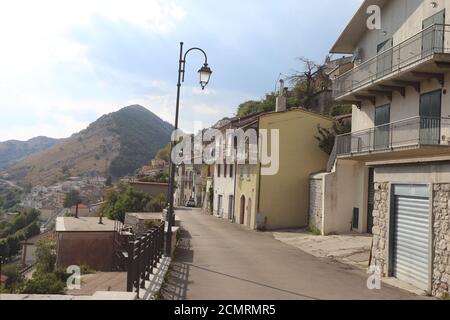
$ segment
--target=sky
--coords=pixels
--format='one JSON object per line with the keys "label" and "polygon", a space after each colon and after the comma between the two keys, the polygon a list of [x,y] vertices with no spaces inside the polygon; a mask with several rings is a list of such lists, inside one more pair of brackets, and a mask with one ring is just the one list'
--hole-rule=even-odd
{"label": "sky", "polygon": [[181,96],[180,124],[185,131],[192,131],[195,122],[207,127],[224,117],[235,115],[238,104],[251,99],[259,99],[275,89],[279,74],[291,74],[302,67],[297,58],[304,57],[322,63],[332,45],[360,5],[362,0],[283,0],[229,0],[225,1],[189,0],[39,0],[1,1],[0,10],[0,142],[12,139],[25,140],[37,136],[63,138],[81,130],[101,116],[132,104],[141,104],[169,123],[174,123],[176,88],[180,41],[185,42],[185,48],[200,47],[206,51],[213,75],[205,92],[200,89],[197,71],[203,65],[203,56],[193,51],[187,58],[186,77]]}

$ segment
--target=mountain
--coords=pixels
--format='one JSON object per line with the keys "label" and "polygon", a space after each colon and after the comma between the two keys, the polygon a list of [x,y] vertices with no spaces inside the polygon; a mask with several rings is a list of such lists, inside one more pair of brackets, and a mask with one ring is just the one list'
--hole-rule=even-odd
{"label": "mountain", "polygon": [[8,167],[12,165],[19,160],[26,157],[39,152],[47,149],[51,147],[61,140],[44,137],[37,137],[26,141],[21,141],[13,140],[2,142],[0,142],[0,170]]}
{"label": "mountain", "polygon": [[165,122],[147,109],[139,105],[133,105],[103,116],[91,124],[84,130],[44,151],[18,162],[7,171],[10,179],[24,183],[30,183],[34,185],[50,185],[71,176],[107,176],[120,177],[132,173],[153,158],[160,149],[168,144],[173,128],[169,123]]}

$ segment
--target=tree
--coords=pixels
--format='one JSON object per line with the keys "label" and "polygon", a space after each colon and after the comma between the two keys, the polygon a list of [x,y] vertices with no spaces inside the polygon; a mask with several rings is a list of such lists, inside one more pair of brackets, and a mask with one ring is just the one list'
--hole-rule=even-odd
{"label": "tree", "polygon": [[112,177],[109,175],[106,180],[105,185],[108,187],[112,186]]}
{"label": "tree", "polygon": [[303,67],[301,71],[297,71],[292,75],[288,79],[294,88],[293,91],[294,96],[298,105],[308,109],[311,107],[312,97],[321,90],[329,88],[330,84],[330,80],[327,74],[326,75],[324,65],[320,65],[309,59],[304,57],[298,59],[302,64]]}
{"label": "tree", "polygon": [[339,135],[351,132],[351,123],[348,121],[334,121],[332,128],[328,129],[329,128],[322,128],[319,124],[318,129],[318,136],[314,137],[319,141],[319,147],[325,152],[330,155],[331,155],[334,147],[335,141],[336,136]]}
{"label": "tree", "polygon": [[168,174],[161,172],[158,173],[152,176],[144,177],[139,179],[140,182],[144,182],[163,183],[168,183],[169,178]]}
{"label": "tree", "polygon": [[73,189],[65,195],[64,204],[63,202],[64,208],[70,208],[73,206],[77,206],[82,203],[79,190]]}
{"label": "tree", "polygon": [[36,247],[35,255],[36,259],[36,272],[41,273],[50,273],[54,272],[55,268],[56,258],[56,242],[49,240],[42,240],[37,242]]}
{"label": "tree", "polygon": [[334,117],[345,115],[348,115],[352,113],[352,105],[344,104],[346,105],[335,105],[331,110],[331,111],[330,115]]}
{"label": "tree", "polygon": [[114,187],[107,190],[105,200],[101,207],[100,211],[103,215],[108,217],[113,220],[117,220],[124,221],[126,212],[143,212],[148,211],[145,209],[150,207],[152,198],[148,195],[144,193],[137,191],[131,187],[120,183],[117,187]]}
{"label": "tree", "polygon": [[238,107],[237,116],[242,117],[253,114],[261,112],[267,112],[274,111],[276,106],[276,100],[277,94],[273,92],[272,93],[266,94],[265,98],[264,98],[259,101],[250,100],[243,103]]}
{"label": "tree", "polygon": [[160,195],[153,198],[150,202],[146,208],[147,210],[145,211],[154,212],[162,212],[164,208],[165,209],[167,204],[166,200],[166,196],[164,194],[160,194]]}
{"label": "tree", "polygon": [[167,164],[170,160],[171,147],[171,143],[170,142],[167,146],[159,150],[156,155],[156,159],[163,160],[167,162]]}
{"label": "tree", "polygon": [[0,239],[0,259],[3,258],[9,257],[9,252],[10,252],[8,244],[9,243],[5,240],[7,239]]}

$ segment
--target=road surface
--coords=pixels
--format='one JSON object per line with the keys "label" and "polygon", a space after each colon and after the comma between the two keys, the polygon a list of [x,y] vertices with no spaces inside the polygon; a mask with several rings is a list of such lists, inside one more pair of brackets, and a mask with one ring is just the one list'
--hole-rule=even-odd
{"label": "road surface", "polygon": [[316,258],[296,248],[275,240],[271,234],[246,230],[240,226],[202,213],[198,210],[183,209],[176,212],[181,221],[184,230],[175,257],[171,272],[163,293],[164,299],[182,299],[195,300],[199,299],[218,300],[263,300],[346,299],[417,299],[415,295],[383,284],[381,290],[367,290],[367,274],[358,269],[326,259]]}

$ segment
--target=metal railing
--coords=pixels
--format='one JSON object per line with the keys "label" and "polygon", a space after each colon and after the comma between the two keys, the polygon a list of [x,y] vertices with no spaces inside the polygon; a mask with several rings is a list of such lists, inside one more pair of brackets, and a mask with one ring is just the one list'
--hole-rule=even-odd
{"label": "metal railing", "polygon": [[399,71],[401,71],[415,63],[428,59],[437,53],[449,53],[450,49],[446,33],[450,31],[450,25],[435,24],[423,30],[397,45],[393,47],[378,53],[376,56],[356,66],[333,81],[333,97],[336,98],[356,90],[359,88]]}
{"label": "metal railing", "polygon": [[336,146],[338,156],[375,152],[383,151],[387,151],[398,148],[404,148],[421,145],[450,145],[450,118],[444,118],[422,117],[419,116],[368,129],[341,135],[336,137]]}
{"label": "metal railing", "polygon": [[127,292],[135,292],[139,295],[140,289],[145,289],[145,282],[149,280],[154,268],[156,268],[163,255],[164,243],[164,230],[165,224],[161,222],[161,224],[136,240],[129,243],[128,256],[127,285]]}

